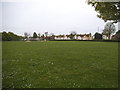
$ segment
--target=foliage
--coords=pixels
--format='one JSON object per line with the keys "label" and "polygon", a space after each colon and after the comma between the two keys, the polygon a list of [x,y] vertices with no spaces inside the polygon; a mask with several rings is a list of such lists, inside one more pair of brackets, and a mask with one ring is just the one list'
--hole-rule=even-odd
{"label": "foliage", "polygon": [[42,40],[45,40],[45,38],[44,34],[41,36]]}
{"label": "foliage", "polygon": [[2,32],[0,32],[0,41],[2,41]]}
{"label": "foliage", "polygon": [[108,22],[108,24],[107,22],[104,28],[103,33],[104,34],[108,36],[108,39],[110,39],[111,34],[113,34],[114,33],[116,29],[114,24],[112,22]]}
{"label": "foliage", "polygon": [[71,40],[73,40],[75,35],[71,33],[69,36]]}
{"label": "foliage", "polygon": [[119,30],[115,33],[118,34],[120,33],[120,30]]}
{"label": "foliage", "polygon": [[69,41],[70,42],[63,41],[50,41],[46,42],[3,42],[2,63],[2,69],[3,69],[2,73],[3,79],[2,77],[2,82],[3,88],[117,88],[118,86],[118,46],[117,48],[118,43],[108,42],[95,42]]}
{"label": "foliage", "polygon": [[22,39],[24,37],[20,36],[19,36],[11,32],[6,33],[8,32],[2,32],[2,41],[18,41]]}
{"label": "foliage", "polygon": [[88,0],[88,4],[90,4],[95,8],[95,12],[96,10],[99,14],[97,16],[102,19],[106,22],[107,20],[111,20],[116,23],[117,22],[119,22],[120,18],[120,2],[94,2],[90,0]]}
{"label": "foliage", "polygon": [[102,34],[98,33],[95,33],[94,37],[95,35],[95,39],[102,39]]}
{"label": "foliage", "polygon": [[77,33],[74,31],[72,31],[69,36],[71,40],[76,39],[74,38]]}
{"label": "foliage", "polygon": [[37,38],[38,37],[35,31],[33,34],[33,38]]}
{"label": "foliage", "polygon": [[59,37],[60,39],[65,37],[63,36],[65,35],[61,35],[61,34],[56,37]]}

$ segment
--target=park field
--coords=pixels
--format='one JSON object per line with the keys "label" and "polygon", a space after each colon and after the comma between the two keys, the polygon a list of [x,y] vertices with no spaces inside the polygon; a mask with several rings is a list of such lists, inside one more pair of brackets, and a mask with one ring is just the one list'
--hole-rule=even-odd
{"label": "park field", "polygon": [[35,41],[31,42],[3,42],[2,45],[2,75],[3,79],[2,80],[2,84],[3,88],[117,88],[118,86],[118,43],[116,42],[100,42],[80,41],[48,41],[46,42]]}

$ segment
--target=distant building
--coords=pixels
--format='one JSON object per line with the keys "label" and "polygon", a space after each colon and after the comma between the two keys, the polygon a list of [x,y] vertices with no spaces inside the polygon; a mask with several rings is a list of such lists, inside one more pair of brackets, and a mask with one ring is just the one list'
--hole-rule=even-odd
{"label": "distant building", "polygon": [[[74,37],[75,40],[92,40],[93,38],[91,34],[76,34]],[[59,36],[55,36],[55,40],[71,40],[70,37],[70,35],[57,35]]]}
{"label": "distant building", "polygon": [[103,39],[103,38],[102,34],[101,34],[97,32],[94,34],[94,39]]}
{"label": "distant building", "polygon": [[[104,34],[102,34],[102,35],[103,39],[107,40],[108,38],[109,40],[108,35]],[[112,36],[110,36],[110,39],[112,39]]]}
{"label": "distant building", "polygon": [[40,38],[36,38],[30,37],[26,39],[23,40],[28,41],[38,41],[42,39]]}
{"label": "distant building", "polygon": [[102,35],[103,39],[106,39],[104,40],[108,39],[107,35],[103,35],[105,34]]}
{"label": "distant building", "polygon": [[[30,37],[23,40],[28,41],[34,41],[47,40],[71,40],[70,35],[51,35],[46,37],[46,36],[43,35],[37,38]],[[91,34],[92,33],[88,34],[77,34],[73,36],[73,40],[92,40],[93,38]]]}
{"label": "distant building", "polygon": [[112,38],[110,39],[120,40],[120,33],[116,33],[118,34],[112,35]]}

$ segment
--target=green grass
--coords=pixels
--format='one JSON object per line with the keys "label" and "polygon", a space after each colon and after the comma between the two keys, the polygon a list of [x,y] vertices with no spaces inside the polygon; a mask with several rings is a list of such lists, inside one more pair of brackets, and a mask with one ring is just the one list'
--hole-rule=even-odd
{"label": "green grass", "polygon": [[118,87],[118,43],[114,42],[91,42],[85,41],[87,42],[77,41],[50,41],[46,42],[3,42],[3,53],[2,57],[3,61],[2,60],[3,69],[2,74],[3,72],[3,88],[13,87],[16,88],[114,88]]}
{"label": "green grass", "polygon": [[2,87],[2,42],[0,40],[0,90]]}

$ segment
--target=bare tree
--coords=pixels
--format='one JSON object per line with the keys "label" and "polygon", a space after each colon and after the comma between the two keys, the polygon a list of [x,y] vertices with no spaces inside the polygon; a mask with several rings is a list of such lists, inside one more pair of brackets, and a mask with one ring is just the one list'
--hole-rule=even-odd
{"label": "bare tree", "polygon": [[26,37],[27,39],[29,35],[26,31],[24,34],[25,39]]}
{"label": "bare tree", "polygon": [[71,34],[76,35],[78,33],[75,31],[71,31]]}
{"label": "bare tree", "polygon": [[47,41],[48,39],[48,32],[45,32],[45,35]]}
{"label": "bare tree", "polygon": [[112,33],[114,33],[116,29],[114,24],[112,22],[108,22],[105,26],[103,31],[103,35],[104,34],[108,36],[108,39],[110,39]]}
{"label": "bare tree", "polygon": [[39,39],[41,35],[39,32],[38,35]]}

